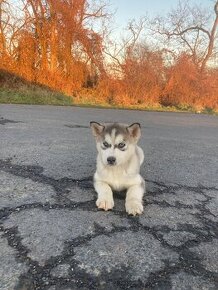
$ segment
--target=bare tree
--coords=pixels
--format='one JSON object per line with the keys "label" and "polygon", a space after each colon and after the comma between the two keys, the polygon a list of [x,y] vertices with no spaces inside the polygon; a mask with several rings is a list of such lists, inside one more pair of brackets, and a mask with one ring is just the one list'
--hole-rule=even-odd
{"label": "bare tree", "polygon": [[142,17],[137,21],[134,19],[129,21],[126,28],[127,33],[125,37],[121,37],[121,41],[119,43],[115,40],[111,40],[109,34],[108,36],[106,48],[103,52],[107,55],[107,59],[109,56],[109,63],[111,64],[110,66],[116,75],[115,71],[119,74],[117,75],[122,75],[123,73],[123,66],[126,60],[130,55],[134,53],[134,50],[138,43],[139,43],[145,28],[147,22],[147,18],[146,17]]}
{"label": "bare tree", "polygon": [[[189,1],[180,1],[176,9],[172,9],[172,11],[165,17],[156,17],[151,23],[151,29],[154,34],[158,34],[164,37],[164,42],[166,47],[169,48],[169,45],[174,51],[177,50],[179,54],[184,48],[191,56],[193,61],[198,68],[203,71],[205,68],[209,60],[215,55],[217,47],[215,47],[216,32],[218,25],[218,1],[216,1],[214,8],[215,16],[210,13],[201,7],[196,5],[192,7],[189,3]],[[211,21],[212,25],[210,26]]]}
{"label": "bare tree", "polygon": [[[99,69],[102,73],[104,70],[101,56],[102,42],[100,34],[94,31],[90,25],[91,21],[95,21],[99,19],[105,19],[109,15],[106,10],[107,5],[103,3],[97,4],[97,1],[77,0],[64,1],[60,0],[23,0],[26,13],[30,19],[32,17],[32,27],[39,44],[39,48],[41,56],[41,67],[44,69],[56,70],[58,67],[62,67],[67,74],[71,74],[71,70],[73,63],[78,62],[74,58],[74,48],[80,47],[87,56]],[[74,45],[79,43],[81,46]]]}
{"label": "bare tree", "polygon": [[4,55],[6,52],[6,39],[5,30],[7,25],[9,21],[9,16],[7,16],[7,11],[6,11],[8,7],[6,6],[10,5],[4,0],[0,0],[0,52]]}
{"label": "bare tree", "polygon": [[21,15],[21,13],[17,13],[18,11],[21,12],[19,8],[15,5],[15,3],[9,0],[0,0],[0,54],[2,61],[10,62],[16,58],[16,49],[18,44],[19,36],[19,35],[25,24],[25,22]]}

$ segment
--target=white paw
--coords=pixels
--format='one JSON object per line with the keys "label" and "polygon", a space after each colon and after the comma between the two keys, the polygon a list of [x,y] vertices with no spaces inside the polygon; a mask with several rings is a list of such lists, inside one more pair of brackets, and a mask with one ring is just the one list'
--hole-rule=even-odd
{"label": "white paw", "polygon": [[142,214],[143,210],[143,206],[141,202],[137,201],[128,201],[130,202],[126,202],[126,211],[129,215],[133,215],[134,216],[138,214],[138,215]]}
{"label": "white paw", "polygon": [[98,198],[96,202],[97,207],[100,209],[106,210],[104,211],[111,210],[114,206],[114,202],[112,198]]}

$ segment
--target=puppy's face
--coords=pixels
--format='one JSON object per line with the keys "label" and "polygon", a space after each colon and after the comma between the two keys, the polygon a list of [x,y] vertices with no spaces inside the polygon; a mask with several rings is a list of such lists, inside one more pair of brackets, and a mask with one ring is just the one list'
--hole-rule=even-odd
{"label": "puppy's face", "polygon": [[130,126],[123,124],[116,123],[110,124],[102,124],[95,122],[90,122],[90,126],[92,130],[94,138],[95,136],[97,149],[104,165],[109,166],[118,166],[123,164],[127,162],[131,156],[135,151],[135,147],[141,135],[140,124],[138,123],[134,123]]}

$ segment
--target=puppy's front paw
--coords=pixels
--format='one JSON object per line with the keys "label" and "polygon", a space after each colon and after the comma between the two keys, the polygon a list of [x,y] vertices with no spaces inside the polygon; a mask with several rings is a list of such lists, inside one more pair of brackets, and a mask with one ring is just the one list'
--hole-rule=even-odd
{"label": "puppy's front paw", "polygon": [[114,202],[112,198],[98,198],[96,202],[97,207],[100,209],[106,210],[104,211],[111,210],[114,206]]}
{"label": "puppy's front paw", "polygon": [[141,202],[137,201],[133,201],[135,200],[126,202],[126,211],[129,215],[133,215],[134,216],[138,214],[138,215],[142,214],[143,210],[143,206]]}

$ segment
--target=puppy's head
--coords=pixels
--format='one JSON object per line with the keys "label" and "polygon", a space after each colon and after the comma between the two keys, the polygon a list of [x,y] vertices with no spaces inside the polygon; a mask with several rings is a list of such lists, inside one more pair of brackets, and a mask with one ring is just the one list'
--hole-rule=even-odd
{"label": "puppy's head", "polygon": [[97,149],[100,155],[102,161],[104,165],[109,166],[118,166],[126,163],[135,151],[135,147],[141,135],[140,124],[138,123],[134,123],[130,125],[115,123],[102,124],[95,122],[90,122],[90,126],[92,130],[93,136],[95,137]]}

